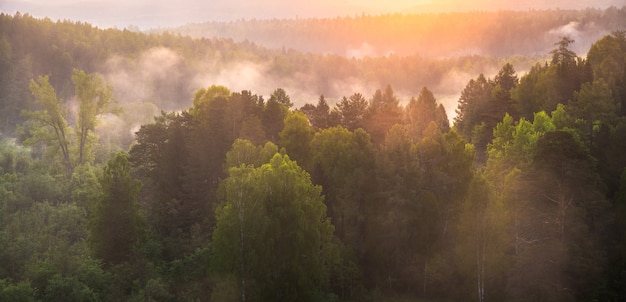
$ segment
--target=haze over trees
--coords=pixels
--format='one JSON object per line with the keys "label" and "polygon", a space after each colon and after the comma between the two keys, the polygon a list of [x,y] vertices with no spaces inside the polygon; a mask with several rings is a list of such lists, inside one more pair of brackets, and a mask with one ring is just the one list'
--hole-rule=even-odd
{"label": "haze over trees", "polygon": [[[467,3],[455,3],[455,12],[431,13],[425,14],[420,8],[408,14],[389,14],[383,15],[357,14],[334,18],[280,19],[241,19],[229,22],[212,21],[201,23],[195,23],[169,29],[173,32],[200,38],[218,37],[232,39],[239,42],[250,41],[269,48],[284,48],[316,53],[327,53],[358,58],[375,57],[391,55],[410,56],[417,54],[424,57],[454,57],[462,55],[489,55],[504,57],[521,54],[530,55],[542,55],[551,49],[552,43],[562,35],[575,37],[574,51],[586,52],[591,44],[608,32],[621,29],[626,25],[623,8],[591,9],[572,10],[564,9],[540,10],[505,10],[493,11],[493,7],[478,9],[475,2]],[[466,12],[459,11],[463,5],[473,7]],[[495,7],[507,1],[490,4]],[[435,5],[446,1],[429,3]]]}
{"label": "haze over trees", "polygon": [[[626,298],[626,35],[623,27],[594,41],[585,56],[573,49],[574,37],[555,38],[541,58],[499,59],[475,56],[433,60],[417,56],[356,59],[286,50],[269,50],[250,43],[95,28],[88,24],[34,19],[28,15],[2,16],[0,24],[0,112],[0,301],[590,301],[620,301]],[[238,75],[243,85],[255,82],[229,70],[247,70],[243,61],[260,66],[259,75],[277,80],[294,77],[290,87],[272,87],[261,93],[252,87],[238,89],[216,83],[201,85],[199,70],[207,66],[221,78]],[[458,89],[453,115],[434,88],[449,85],[443,80],[451,69],[474,73]],[[538,15],[571,14],[606,20],[613,14],[623,14],[625,8],[566,12],[530,12]],[[333,84],[357,78],[367,91]],[[315,96],[303,99],[290,93],[293,87]],[[533,61],[527,71],[516,66]]]}

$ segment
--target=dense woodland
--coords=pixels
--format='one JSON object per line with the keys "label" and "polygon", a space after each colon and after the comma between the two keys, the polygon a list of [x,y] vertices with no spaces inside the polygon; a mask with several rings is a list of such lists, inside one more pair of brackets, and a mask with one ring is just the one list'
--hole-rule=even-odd
{"label": "dense woodland", "polygon": [[[0,301],[573,301],[624,301],[626,295],[626,32],[618,30],[595,41],[584,58],[572,50],[573,37],[556,38],[543,61],[519,75],[514,61],[482,57],[425,59],[415,56],[356,60],[335,56],[268,50],[250,43],[94,28],[88,24],[34,19],[27,15],[0,15],[0,211]],[[222,85],[209,85],[190,91],[198,63],[212,58],[212,68],[234,67],[237,60],[274,62],[270,70],[284,77],[309,73],[330,83],[346,76],[365,79],[412,79],[375,87],[372,95],[346,90],[333,105],[323,96],[296,106],[287,88],[273,88],[268,98],[251,90],[233,91]],[[501,64],[493,76],[477,73],[462,88],[453,121],[428,85],[439,85],[439,75],[465,64]],[[144,57],[156,49],[161,66],[171,62],[178,68],[161,70],[166,74],[140,73],[151,66]],[[135,84],[131,76],[149,77],[141,93],[121,83]],[[411,99],[403,102],[396,91],[420,83]],[[165,48],[175,50],[180,58],[166,63]],[[125,78],[110,68],[124,68]]]}
{"label": "dense woodland", "polygon": [[208,22],[181,26],[168,30],[197,37],[215,37],[228,38],[238,41],[251,41],[270,48],[284,47],[314,53],[329,53],[359,58],[390,55],[409,56],[417,54],[427,57],[453,57],[465,54],[490,55],[505,57],[520,54],[543,54],[551,49],[555,39],[563,35],[575,36],[576,42],[573,49],[585,53],[590,44],[604,35],[626,26],[626,9],[611,7],[607,9],[502,11],[480,11],[427,14],[356,15],[327,19],[265,19],[240,20],[229,22]]}

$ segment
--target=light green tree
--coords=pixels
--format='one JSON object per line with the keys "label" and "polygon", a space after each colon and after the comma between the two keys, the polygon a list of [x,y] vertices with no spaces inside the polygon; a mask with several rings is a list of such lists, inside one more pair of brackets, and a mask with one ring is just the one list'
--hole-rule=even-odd
{"label": "light green tree", "polygon": [[229,176],[224,183],[226,200],[225,204],[217,210],[217,224],[213,234],[214,263],[216,271],[223,275],[235,275],[238,281],[241,300],[248,301],[282,300],[291,301],[319,301],[327,290],[330,264],[334,261],[337,246],[333,242],[334,228],[326,216],[326,210],[321,193],[321,187],[312,185],[309,174],[287,156],[276,153],[268,163],[256,168],[245,166],[229,169]]}
{"label": "light green tree", "polygon": [[30,89],[35,98],[35,103],[41,107],[41,110],[31,111],[23,111],[22,114],[33,121],[39,127],[35,127],[31,133],[31,137],[26,140],[26,144],[33,144],[39,142],[44,142],[48,148],[47,153],[49,156],[53,157],[60,153],[65,172],[68,178],[72,175],[73,167],[70,152],[70,139],[71,131],[66,120],[67,112],[62,105],[62,100],[57,98],[55,90],[49,82],[49,76],[40,76],[36,81],[31,79]]}
{"label": "light green tree", "polygon": [[78,120],[75,126],[77,135],[78,148],[77,163],[79,165],[93,160],[93,141],[97,140],[93,133],[98,122],[98,117],[107,113],[117,113],[121,109],[110,106],[117,102],[112,95],[112,87],[106,84],[100,76],[95,74],[87,74],[84,70],[74,69],[72,79],[75,86],[75,92],[79,102]]}
{"label": "light green tree", "polygon": [[[53,157],[60,154],[67,178],[71,177],[75,167],[93,161],[93,153],[97,138],[94,131],[98,123],[98,118],[107,113],[118,113],[121,109],[110,106],[116,102],[112,95],[112,88],[106,84],[100,76],[93,74],[88,74],[81,70],[75,69],[72,79],[79,104],[78,114],[73,132],[66,120],[70,120],[69,113],[62,100],[57,98],[55,90],[50,83],[48,76],[41,76],[36,80],[31,80],[30,89],[35,98],[35,102],[42,109],[31,111],[23,111],[22,115],[28,118],[33,126],[30,132],[30,136],[26,141],[27,145],[39,142],[45,143],[47,156]],[[76,144],[71,143],[75,137]]]}
{"label": "light green tree", "polygon": [[284,127],[280,134],[280,146],[285,148],[290,157],[298,163],[301,167],[308,168],[311,156],[310,144],[313,138],[314,133],[305,114],[301,112],[294,112],[288,114],[284,122]]}

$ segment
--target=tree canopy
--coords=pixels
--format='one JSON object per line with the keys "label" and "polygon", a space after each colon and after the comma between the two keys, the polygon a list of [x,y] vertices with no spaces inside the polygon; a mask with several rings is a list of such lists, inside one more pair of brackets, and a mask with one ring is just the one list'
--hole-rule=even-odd
{"label": "tree canopy", "polygon": [[[626,121],[624,95],[626,44],[622,30],[595,41],[585,58],[572,37],[545,36],[558,42],[532,68],[525,59],[472,56],[438,59],[390,54],[384,57],[346,58],[329,54],[306,54],[290,49],[268,50],[249,42],[184,37],[168,33],[138,33],[127,30],[99,29],[87,24],[0,14],[0,205],[0,301],[18,301],[434,301],[620,301],[624,297],[626,262]],[[621,25],[623,9],[612,8],[597,16],[598,10],[530,12],[524,16],[546,13],[550,20],[573,15]],[[443,77],[470,74],[465,84],[442,93]],[[230,90],[240,84],[259,89],[250,79],[262,79],[263,89],[280,82],[286,86],[265,91]],[[448,121],[449,95],[460,95],[452,126]],[[520,16],[515,12],[474,13],[476,25],[490,16]],[[293,24],[336,24],[337,20],[295,20]],[[503,22],[491,34],[496,37],[512,23]],[[366,23],[375,16],[354,17]],[[210,73],[218,72],[220,86]],[[540,26],[526,19],[526,27]]]}

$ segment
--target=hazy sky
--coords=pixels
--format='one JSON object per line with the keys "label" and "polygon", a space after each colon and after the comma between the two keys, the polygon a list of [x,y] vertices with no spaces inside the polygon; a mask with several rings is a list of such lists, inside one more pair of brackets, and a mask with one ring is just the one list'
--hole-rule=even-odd
{"label": "hazy sky", "polygon": [[48,17],[54,20],[63,19],[88,22],[100,27],[115,27],[122,28],[133,24],[143,29],[181,25],[193,22],[214,21],[225,21],[239,19],[296,18],[350,16],[363,13],[370,14],[450,10],[481,10],[504,9],[578,8],[593,7],[605,8],[612,5],[619,7],[626,5],[626,0],[450,0],[280,0],[107,0],[0,0],[0,11],[11,14],[18,12],[28,13],[36,17]]}

